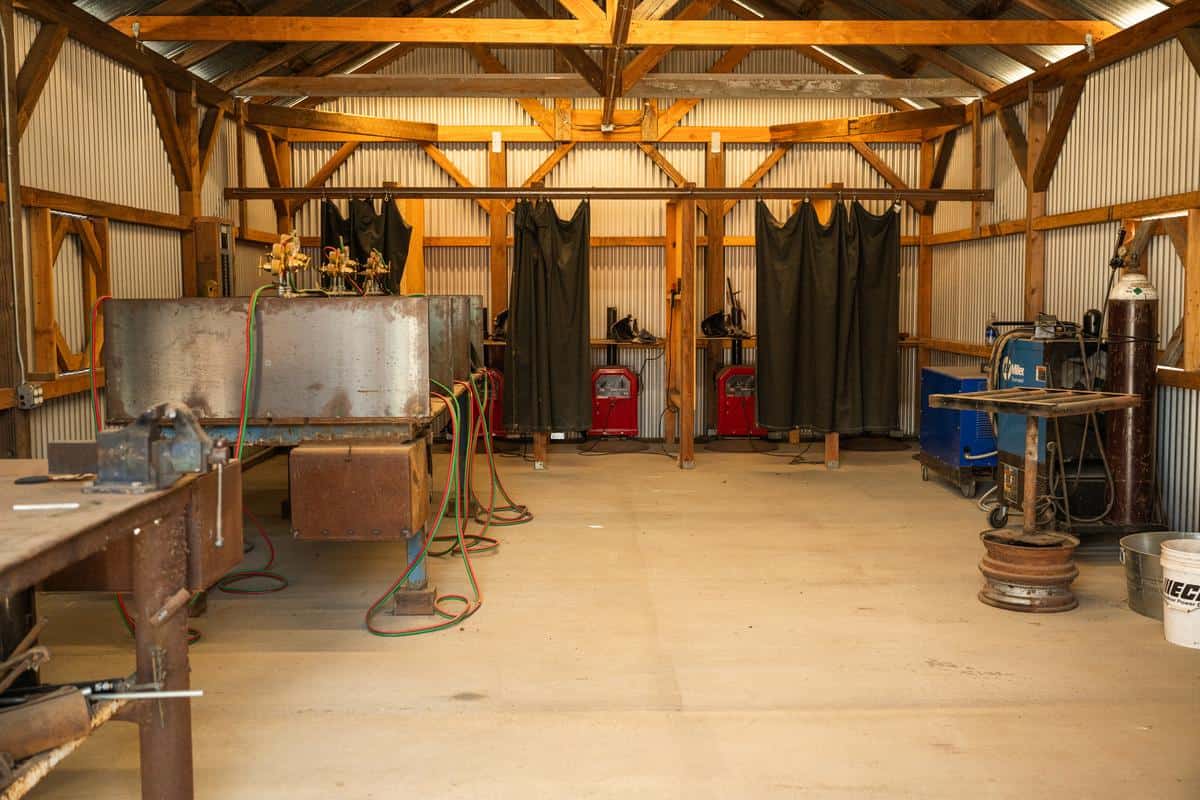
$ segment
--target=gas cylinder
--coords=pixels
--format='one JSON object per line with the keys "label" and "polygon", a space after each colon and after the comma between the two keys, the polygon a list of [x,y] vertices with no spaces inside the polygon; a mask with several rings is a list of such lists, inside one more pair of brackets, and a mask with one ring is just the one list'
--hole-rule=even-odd
{"label": "gas cylinder", "polygon": [[1126,272],[1116,282],[1107,300],[1107,325],[1108,361],[1106,389],[1111,392],[1137,394],[1143,401],[1138,407],[1107,413],[1106,453],[1113,474],[1114,497],[1109,519],[1112,524],[1132,527],[1151,523],[1155,515],[1155,452],[1154,441],[1159,294],[1146,275],[1138,272]]}

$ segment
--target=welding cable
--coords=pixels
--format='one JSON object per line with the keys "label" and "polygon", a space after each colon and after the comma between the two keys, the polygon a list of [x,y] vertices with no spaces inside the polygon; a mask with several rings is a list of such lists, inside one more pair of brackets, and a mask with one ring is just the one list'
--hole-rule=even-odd
{"label": "welding cable", "polygon": [[[136,636],[136,624],[124,603],[121,593],[114,593],[115,603],[125,626],[130,636]],[[190,645],[199,641],[202,637],[201,632],[189,626],[187,629],[187,644]],[[201,594],[198,593],[193,595],[189,601],[188,605],[189,609]]]}
{"label": "welding cable", "polygon": [[[469,407],[468,425],[470,434],[465,443],[466,462],[462,471],[463,480],[461,485],[457,487],[455,496],[456,508],[464,509],[464,515],[473,507],[471,503],[478,503],[473,490],[474,459],[481,433],[484,429],[484,414],[475,415],[475,404],[470,402]],[[481,530],[475,533],[466,533],[465,522],[463,536],[468,552],[476,554],[493,550],[499,547],[499,539],[486,535],[491,519],[484,517]],[[458,554],[460,540],[458,535],[452,536],[435,536],[433,542],[451,542],[450,547],[437,551],[430,549],[429,554],[432,558]],[[494,504],[495,496],[494,480],[491,485],[489,508]],[[455,385],[465,387],[470,391],[470,383],[456,380]],[[451,444],[456,452],[461,443],[457,436]]]}
{"label": "welding cable", "polygon": [[[243,570],[230,573],[218,580],[215,586],[222,592],[240,595],[263,595],[281,591],[289,586],[289,581],[284,575],[272,570],[276,559],[276,551],[273,543],[260,520],[248,509],[243,506],[243,513],[257,529],[268,550],[268,560],[262,568],[255,570]],[[244,588],[238,585],[247,580],[261,579],[273,582],[261,588]]]}
{"label": "welding cable", "polygon": [[90,356],[89,371],[89,379],[94,418],[97,433],[102,429],[103,424],[98,392],[95,377],[98,355],[96,343],[97,339],[97,323],[100,307],[104,301],[112,299],[112,295],[102,295],[96,299],[91,310],[89,352]]}
{"label": "welding cable", "polygon": [[252,387],[253,370],[255,347],[255,313],[259,297],[263,291],[278,284],[268,284],[258,287],[252,294],[248,304],[245,331],[245,357],[243,377],[242,394],[238,432],[235,449],[235,457],[241,461],[244,436],[248,413],[249,398]]}
{"label": "welding cable", "polygon": [[[458,593],[437,596],[434,601],[434,613],[444,619],[440,622],[409,629],[386,629],[375,626],[373,619],[400,590],[416,568],[426,559],[435,534],[444,520],[452,492],[457,492],[458,447],[451,449],[444,492],[437,517],[424,540],[421,550],[408,564],[403,572],[393,583],[367,610],[364,616],[364,626],[373,635],[390,638],[408,637],[444,630],[462,623],[480,609],[484,599],[471,564],[467,546],[463,537],[465,521],[461,505],[456,506],[454,523],[456,535],[459,539],[458,548],[472,591],[473,599]],[[461,435],[461,422],[452,391],[438,382],[432,381],[447,394],[430,393],[445,403],[449,413],[453,438]],[[442,607],[447,602],[461,603],[461,608],[455,613]]]}
{"label": "welding cable", "polygon": [[[502,527],[519,525],[532,521],[533,515],[526,506],[517,503],[509,494],[500,478],[496,465],[492,437],[485,420],[484,439],[491,479],[497,492],[507,505],[501,506],[488,505],[487,516],[491,526]],[[481,415],[486,421],[489,401],[495,403],[494,396],[490,389],[490,375],[484,374],[484,394],[482,399],[472,381],[472,396]],[[501,516],[512,512],[516,516]],[[477,514],[475,520],[481,522]]]}

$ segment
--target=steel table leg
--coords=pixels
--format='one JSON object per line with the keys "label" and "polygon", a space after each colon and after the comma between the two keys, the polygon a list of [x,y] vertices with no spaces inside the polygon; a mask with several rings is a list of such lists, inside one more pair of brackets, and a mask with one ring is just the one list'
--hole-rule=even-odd
{"label": "steel table leg", "polygon": [[[140,683],[158,682],[167,690],[189,689],[189,674],[186,605],[157,626],[151,620],[173,594],[186,587],[188,551],[185,512],[162,519],[134,534],[133,579],[136,627],[137,674]],[[138,715],[140,740],[142,800],[190,800],[193,796],[193,774],[190,699],[170,699],[142,702]]]}

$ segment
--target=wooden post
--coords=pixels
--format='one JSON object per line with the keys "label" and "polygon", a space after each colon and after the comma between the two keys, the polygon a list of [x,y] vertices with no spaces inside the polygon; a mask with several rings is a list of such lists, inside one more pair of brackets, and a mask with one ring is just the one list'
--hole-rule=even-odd
{"label": "wooden post", "polygon": [[1034,190],[1033,176],[1045,143],[1047,127],[1047,96],[1043,93],[1034,93],[1029,102],[1027,140],[1027,155],[1026,174],[1029,178],[1027,186],[1026,240],[1023,313],[1026,320],[1032,320],[1044,308],[1045,251],[1044,233],[1034,228],[1034,221],[1045,214],[1046,202],[1046,192]]}
{"label": "wooden post", "polygon": [[[281,187],[292,187],[291,171],[290,143],[285,140],[276,140],[275,145],[275,158],[279,174]],[[282,207],[277,214],[277,233],[282,234],[290,234],[294,226],[292,215],[293,210],[290,202],[285,200]]]}
{"label": "wooden post", "polygon": [[[236,176],[238,188],[246,188],[247,175],[246,132],[245,121],[246,117],[245,100],[236,100]],[[238,226],[240,234],[244,236],[248,228],[248,214],[247,201],[238,199]]]}
{"label": "wooden post", "polygon": [[424,200],[419,198],[404,200],[401,213],[411,228],[411,235],[404,273],[401,284],[401,291],[405,294],[424,294],[426,290],[426,277],[424,257]]}
{"label": "wooden post", "polygon": [[[201,196],[202,188],[199,182],[199,134],[195,92],[180,92],[175,95],[176,112],[175,117],[183,147],[183,154],[188,175],[186,184],[178,187],[179,212],[194,224],[201,211]],[[186,230],[181,234],[182,262],[182,287],[184,296],[201,296],[203,292],[197,281],[197,265],[196,236],[193,230]]]}
{"label": "wooden post", "polygon": [[[507,236],[507,210],[503,200],[491,200],[489,215],[489,260],[491,296],[489,312],[493,317],[508,308],[508,259]],[[507,186],[506,147],[502,144],[498,153],[489,147],[488,158],[488,176],[489,186],[496,187]]]}
{"label": "wooden post", "polygon": [[669,200],[666,205],[666,239],[664,251],[664,294],[666,306],[665,323],[666,328],[665,355],[665,411],[663,415],[663,438],[665,446],[675,444],[679,416],[680,392],[680,349],[682,337],[681,306],[677,294],[681,272],[680,266],[681,258],[680,235],[681,216],[679,202]]}
{"label": "wooden post", "polygon": [[205,297],[218,297],[222,295],[221,286],[220,240],[221,221],[215,218],[208,217],[196,219],[193,226],[195,249],[195,283],[198,295]]}
{"label": "wooden post", "polygon": [[53,268],[57,253],[54,241],[52,220],[50,210],[46,208],[30,208],[27,213],[30,241],[30,271],[32,302],[32,328],[33,334],[32,363],[27,367],[30,375],[45,379],[53,379],[57,372],[57,361],[55,337],[56,302],[54,294],[54,283]]}
{"label": "wooden post", "polygon": [[824,458],[827,469],[834,470],[840,468],[840,435],[836,432],[830,432],[825,434],[824,439]]}
{"label": "wooden post", "polygon": [[678,462],[681,469],[692,469],[695,464],[694,436],[696,404],[696,262],[695,230],[697,209],[695,199],[687,198],[679,203],[680,225],[679,247],[680,251],[680,367],[679,371],[680,389],[680,446]]}
{"label": "wooden post", "polygon": [[[705,255],[704,307],[706,316],[723,311],[725,307],[725,245],[724,199],[706,200],[705,234],[706,238]],[[722,365],[725,343],[721,341],[708,341],[706,347],[704,380],[705,410],[705,429],[711,432],[716,429],[717,411],[716,376]],[[718,144],[717,153],[710,144],[706,149],[705,174],[705,184],[707,188],[725,187],[725,162],[723,148]]]}
{"label": "wooden post", "polygon": [[1200,209],[1190,209],[1187,218],[1185,273],[1184,331],[1183,368],[1190,371],[1200,370]]}
{"label": "wooden post", "polygon": [[[977,190],[982,188],[982,101],[977,100],[970,105],[968,113],[970,119],[972,142],[972,167],[971,188]],[[978,201],[971,201],[971,229],[973,235],[978,236],[980,232],[982,223],[982,203]]]}
{"label": "wooden post", "polygon": [[534,469],[539,470],[545,470],[548,459],[549,432],[539,431],[532,434],[534,461]]}

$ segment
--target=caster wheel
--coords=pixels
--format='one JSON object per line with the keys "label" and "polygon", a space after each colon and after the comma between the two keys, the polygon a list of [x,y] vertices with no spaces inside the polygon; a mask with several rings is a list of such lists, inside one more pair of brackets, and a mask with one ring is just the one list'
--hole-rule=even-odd
{"label": "caster wheel", "polygon": [[975,497],[977,490],[977,484],[974,479],[970,479],[959,484],[961,494],[966,498],[970,499]]}
{"label": "caster wheel", "polygon": [[994,529],[1000,529],[1006,527],[1008,521],[1009,513],[1007,507],[1003,506],[997,506],[990,511],[988,515],[988,521],[990,526]]}
{"label": "caster wheel", "polygon": [[930,479],[929,470],[928,466],[922,466],[921,471],[921,477],[922,481],[927,481]]}

